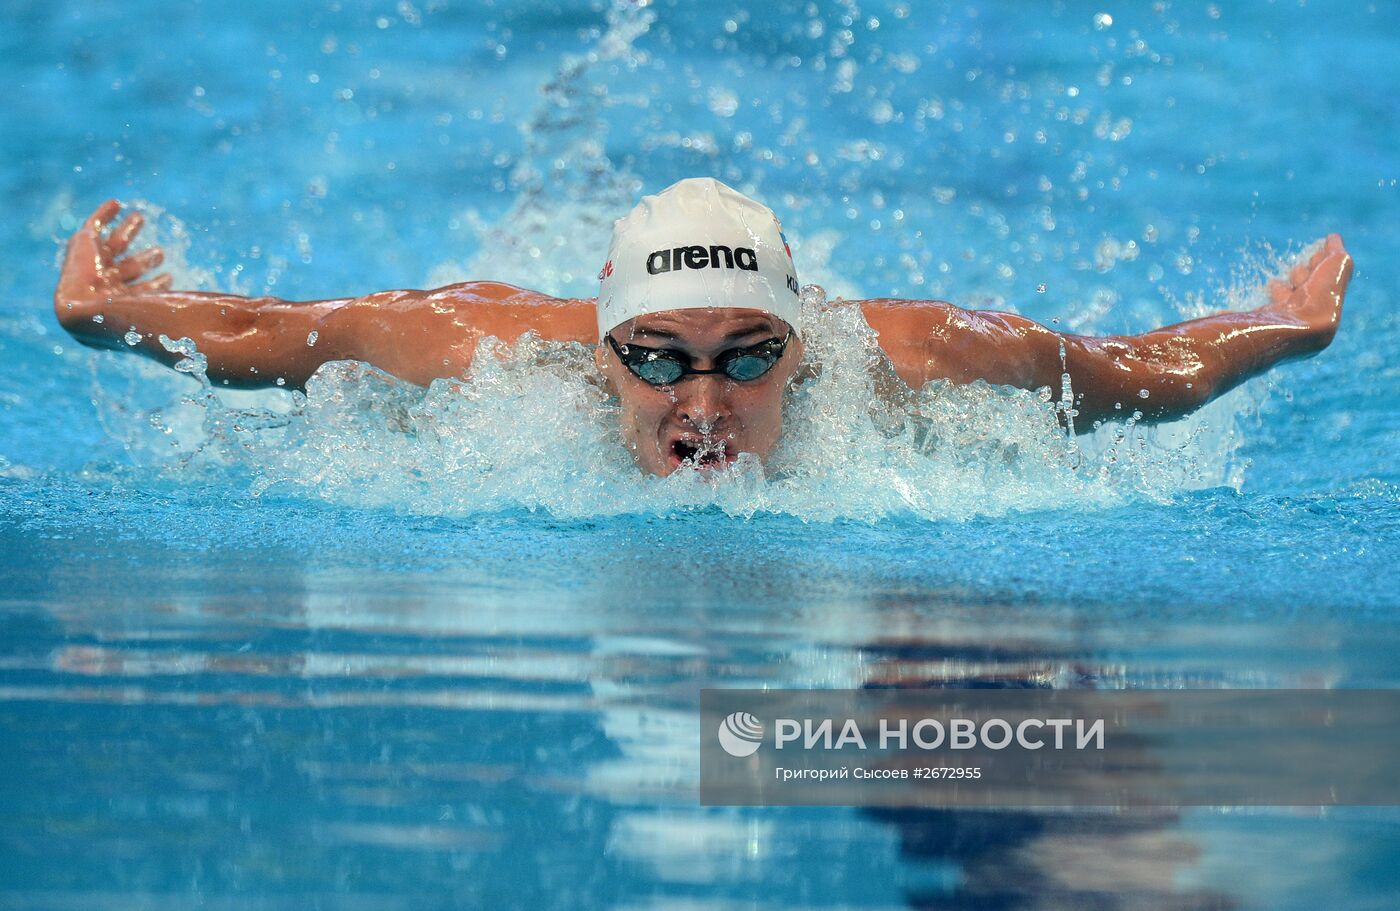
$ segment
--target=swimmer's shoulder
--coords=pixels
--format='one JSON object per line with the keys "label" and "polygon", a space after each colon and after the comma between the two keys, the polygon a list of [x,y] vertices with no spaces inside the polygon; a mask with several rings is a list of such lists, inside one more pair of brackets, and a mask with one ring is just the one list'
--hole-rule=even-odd
{"label": "swimmer's shoulder", "polygon": [[921,350],[928,338],[966,315],[965,311],[949,303],[935,300],[872,299],[858,302],[868,325],[876,332],[886,350],[903,345],[917,345]]}
{"label": "swimmer's shoulder", "polygon": [[946,376],[949,371],[946,362],[954,354],[948,350],[950,338],[966,312],[948,302],[929,300],[874,299],[859,302],[867,323],[876,334],[881,348],[890,360],[898,376],[910,387],[919,388],[931,379]]}
{"label": "swimmer's shoulder", "polygon": [[504,338],[513,338],[532,330],[544,338],[561,341],[578,341],[590,344],[596,341],[597,329],[596,303],[594,299],[562,298],[503,282],[486,280],[464,282],[446,286],[428,292],[428,300],[440,306],[449,306],[479,325],[485,333]]}
{"label": "swimmer's shoulder", "polygon": [[868,319],[884,322],[941,319],[945,318],[949,312],[960,310],[956,306],[945,301],[935,300],[881,298],[856,301]]}
{"label": "swimmer's shoulder", "polygon": [[[491,280],[477,280],[456,283],[440,287],[424,293],[436,299],[481,303],[518,304],[531,304],[535,305],[577,303],[572,299],[555,297],[544,293],[504,282]],[[592,307],[593,302],[588,299],[587,304]]]}

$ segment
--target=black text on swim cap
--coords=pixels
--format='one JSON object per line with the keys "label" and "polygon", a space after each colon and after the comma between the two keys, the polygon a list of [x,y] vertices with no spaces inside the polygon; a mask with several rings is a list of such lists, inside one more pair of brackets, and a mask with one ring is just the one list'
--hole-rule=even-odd
{"label": "black text on swim cap", "polygon": [[704,246],[692,245],[654,251],[647,258],[647,271],[653,275],[686,268],[693,269],[714,268],[736,268],[748,271],[758,271],[757,255],[753,249],[740,247],[732,249],[721,245]]}

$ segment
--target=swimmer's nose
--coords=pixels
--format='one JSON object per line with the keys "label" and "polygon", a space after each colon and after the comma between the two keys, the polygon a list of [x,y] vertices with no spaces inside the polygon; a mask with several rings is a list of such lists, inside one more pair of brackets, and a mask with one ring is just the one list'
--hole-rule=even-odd
{"label": "swimmer's nose", "polygon": [[706,432],[713,430],[726,421],[729,416],[729,411],[723,392],[724,380],[712,375],[694,375],[676,386],[677,412],[684,422],[698,429],[704,427]]}

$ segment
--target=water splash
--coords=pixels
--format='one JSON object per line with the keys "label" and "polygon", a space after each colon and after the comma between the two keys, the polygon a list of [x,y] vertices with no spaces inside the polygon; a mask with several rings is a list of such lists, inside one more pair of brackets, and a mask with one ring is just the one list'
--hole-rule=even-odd
{"label": "water splash", "polygon": [[[469,261],[449,260],[434,267],[427,278],[431,287],[485,278],[527,281],[538,290],[561,295],[586,293],[592,289],[616,216],[633,206],[641,181],[614,165],[605,152],[606,128],[603,110],[619,104],[645,105],[646,97],[616,96],[597,72],[604,65],[616,65],[631,73],[647,61],[647,55],[636,47],[637,40],[648,32],[657,15],[635,0],[615,0],[607,13],[607,28],[585,53],[565,55],[551,78],[540,87],[541,101],[520,128],[526,147],[510,178],[516,195],[511,208],[497,223],[486,222],[475,209],[465,213],[465,220],[475,228],[481,246]],[[582,238],[593,238],[594,244],[579,243]]]}
{"label": "water splash", "polygon": [[246,478],[251,494],[298,492],[348,505],[392,508],[419,514],[462,515],[524,507],[572,518],[629,513],[664,515],[711,507],[739,517],[773,511],[812,520],[875,520],[895,514],[958,519],[1027,509],[1104,507],[1136,498],[1163,500],[1183,490],[1237,482],[1231,456],[1242,438],[1234,419],[1252,397],[1238,393],[1177,424],[1148,428],[1134,416],[1077,439],[1067,435],[1051,392],[937,382],[915,392],[900,385],[859,308],[809,285],[803,293],[807,377],[788,395],[783,441],[766,466],[746,455],[715,477],[684,471],[663,479],[641,474],[622,443],[618,407],[596,375],[590,348],[524,337],[511,348],[486,339],[467,376],[419,388],[357,361],[328,363],[309,381],[306,393],[234,393],[209,387],[189,340],[171,341],[201,386],[169,412],[156,409],[129,433],[147,444],[130,447],[138,462],[152,463],[186,483],[206,472],[233,472]]}
{"label": "water splash", "polygon": [[[203,360],[189,339],[161,340],[199,385],[192,391],[163,368],[129,359],[102,359],[92,387],[105,422],[139,465],[157,467],[179,483],[198,482],[212,474],[241,476],[253,494],[298,492],[347,505],[385,507],[419,514],[462,515],[524,507],[571,518],[630,513],[662,515],[711,507],[739,517],[773,511],[812,520],[876,520],[896,513],[955,520],[1027,509],[1102,507],[1140,498],[1164,501],[1183,491],[1221,485],[1240,487],[1246,465],[1234,455],[1244,440],[1239,420],[1262,400],[1265,385],[1256,381],[1173,425],[1145,426],[1138,412],[1077,438],[1064,431],[1065,416],[1048,389],[1028,391],[988,385],[935,382],[916,392],[901,385],[859,308],[813,285],[803,288],[805,377],[788,395],[783,440],[767,466],[746,455],[715,478],[682,471],[665,480],[643,475],[632,462],[619,433],[619,410],[596,374],[591,350],[582,345],[549,343],[529,334],[510,347],[485,339],[467,376],[422,389],[359,362],[328,363],[312,377],[305,393],[216,390],[204,377]],[[1260,248],[1248,257],[1256,269],[1239,269],[1222,289],[1174,304],[1182,313],[1260,304],[1262,266],[1281,276],[1311,249],[1291,257]]]}

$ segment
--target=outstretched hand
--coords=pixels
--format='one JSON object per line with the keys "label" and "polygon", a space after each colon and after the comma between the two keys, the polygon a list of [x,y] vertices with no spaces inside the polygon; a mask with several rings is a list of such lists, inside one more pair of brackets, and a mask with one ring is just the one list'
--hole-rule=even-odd
{"label": "outstretched hand", "polygon": [[1344,296],[1353,272],[1353,260],[1344,248],[1340,234],[1327,235],[1324,245],[1307,262],[1292,269],[1287,281],[1279,279],[1269,282],[1267,289],[1271,303],[1265,309],[1298,320],[1318,334],[1321,348],[1332,341],[1340,321]]}
{"label": "outstretched hand", "polygon": [[138,293],[169,290],[172,276],[164,274],[142,281],[142,276],[163,262],[163,253],[157,246],[123,256],[145,222],[140,212],[132,212],[107,234],[102,233],[121,210],[117,200],[109,200],[98,207],[68,241],[66,255],[55,297],[55,311],[61,324],[71,329],[76,321],[89,319],[100,311],[101,306],[115,298]]}

